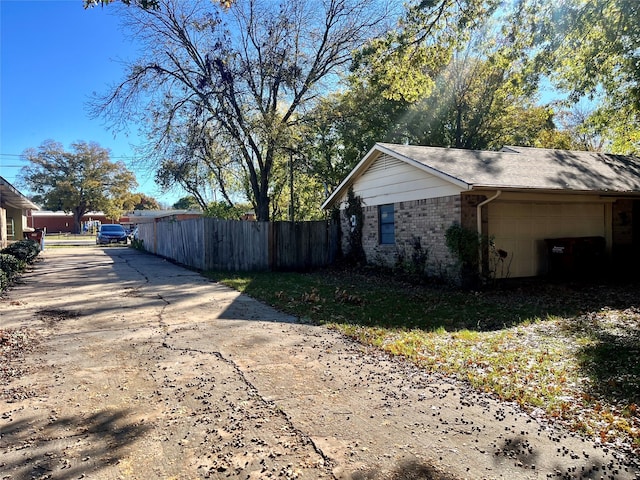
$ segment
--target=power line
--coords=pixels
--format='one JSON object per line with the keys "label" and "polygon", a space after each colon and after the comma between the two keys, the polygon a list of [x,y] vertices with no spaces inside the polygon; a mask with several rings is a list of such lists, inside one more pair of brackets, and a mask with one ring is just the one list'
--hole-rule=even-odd
{"label": "power line", "polygon": [[[110,156],[109,158],[113,160],[143,160],[143,157],[125,156]],[[18,154],[17,154],[0,153],[0,157],[16,157],[20,158],[24,156],[20,154]]]}

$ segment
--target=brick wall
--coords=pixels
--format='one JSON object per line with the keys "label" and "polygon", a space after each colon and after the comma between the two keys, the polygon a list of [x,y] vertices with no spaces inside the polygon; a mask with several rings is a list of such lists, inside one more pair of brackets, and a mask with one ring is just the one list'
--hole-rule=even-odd
{"label": "brick wall", "polygon": [[[363,231],[363,246],[368,263],[391,267],[397,266],[399,261],[411,261],[417,241],[427,256],[427,274],[449,276],[453,274],[455,263],[446,246],[445,232],[453,223],[461,221],[461,200],[459,195],[406,202],[399,202],[394,205],[395,235],[396,245],[379,245],[378,206],[369,206],[363,207],[364,220]],[[346,217],[342,214],[343,242],[343,251],[347,251],[346,238],[349,227]]]}

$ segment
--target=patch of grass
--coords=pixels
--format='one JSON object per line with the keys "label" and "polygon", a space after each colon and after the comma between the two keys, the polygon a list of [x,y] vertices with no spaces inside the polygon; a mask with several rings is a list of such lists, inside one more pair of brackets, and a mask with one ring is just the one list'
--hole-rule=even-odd
{"label": "patch of grass", "polygon": [[283,273],[260,272],[254,273],[234,273],[208,272],[208,276],[247,294],[263,300],[291,314],[308,317],[318,324],[341,322],[388,328],[416,328],[427,330],[442,328],[448,331],[467,329],[480,330],[495,330],[536,319],[546,314],[543,307],[534,303],[515,303],[500,295],[462,292],[443,287],[426,288],[405,283],[392,281],[387,277],[350,274],[340,271],[326,271],[303,274],[287,272]]}
{"label": "patch of grass", "polygon": [[532,283],[508,284],[494,290],[479,292],[465,292],[442,286],[416,286],[376,273],[328,270],[304,274],[292,273],[208,274],[213,278],[289,313],[340,331],[362,343],[411,360],[426,370],[451,375],[501,399],[516,402],[536,415],[544,415],[581,434],[640,451],[640,298],[637,285],[601,286]]}
{"label": "patch of grass", "polygon": [[95,239],[96,235],[87,233],[82,234],[60,233],[46,233],[45,238],[45,242],[46,239],[55,240],[67,240],[84,239],[82,240],[91,239]]}

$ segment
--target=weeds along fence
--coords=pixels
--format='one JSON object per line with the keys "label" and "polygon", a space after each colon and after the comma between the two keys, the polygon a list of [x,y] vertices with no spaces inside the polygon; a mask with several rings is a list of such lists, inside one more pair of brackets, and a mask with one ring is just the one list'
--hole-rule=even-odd
{"label": "weeds along fence", "polygon": [[329,265],[335,260],[339,246],[339,233],[337,224],[325,221],[301,222],[256,222],[225,220],[202,218],[179,220],[165,220],[139,225],[139,236],[145,250],[184,265],[200,270],[244,271],[267,270],[302,270]]}

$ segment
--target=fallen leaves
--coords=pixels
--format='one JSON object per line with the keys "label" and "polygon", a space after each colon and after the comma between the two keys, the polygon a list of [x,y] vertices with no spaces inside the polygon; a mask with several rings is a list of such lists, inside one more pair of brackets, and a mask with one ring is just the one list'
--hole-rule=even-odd
{"label": "fallen leaves", "polygon": [[[636,359],[640,354],[640,343],[636,337],[640,329],[640,312],[636,309],[619,310],[604,309],[596,314],[589,314],[580,319],[564,318],[552,319],[491,332],[460,331],[456,332],[427,332],[418,329],[406,330],[400,329],[390,330],[352,325],[335,327],[364,343],[377,346],[390,353],[411,359],[427,370],[451,375],[466,381],[479,390],[491,392],[503,400],[516,402],[529,411],[539,408],[549,418],[600,442],[640,450],[640,418],[635,400],[640,396],[640,368]],[[597,352],[594,357],[586,358],[585,345],[591,348],[604,342],[610,342],[615,335],[618,347],[613,351]],[[631,351],[619,352],[621,344],[627,345]],[[576,341],[586,336],[592,339],[588,343]]]}
{"label": "fallen leaves", "polygon": [[[13,380],[20,377],[29,370],[23,361],[25,354],[32,351],[40,344],[41,338],[35,331],[27,328],[21,328],[17,329],[0,329],[0,384],[4,387],[8,386]],[[9,388],[3,388],[0,396],[9,401],[13,401],[32,396],[32,393],[23,387],[13,387]]]}

